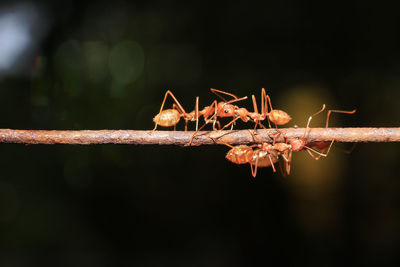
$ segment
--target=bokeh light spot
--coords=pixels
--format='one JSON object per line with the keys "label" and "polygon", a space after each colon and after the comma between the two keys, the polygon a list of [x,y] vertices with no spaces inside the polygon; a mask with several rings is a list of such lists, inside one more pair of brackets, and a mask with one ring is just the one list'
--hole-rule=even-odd
{"label": "bokeh light spot", "polygon": [[0,16],[0,70],[9,68],[14,62],[24,51],[27,48],[31,41],[31,37],[29,31],[29,21],[24,13],[16,13],[12,12],[12,13],[5,14]]}
{"label": "bokeh light spot", "polygon": [[74,40],[69,40],[60,45],[56,52],[55,57],[55,66],[58,74],[63,84],[63,89],[68,91],[69,94],[73,96],[78,95],[80,91],[80,86],[81,56],[81,48],[78,42]]}
{"label": "bokeh light spot", "polygon": [[114,46],[110,54],[109,60],[109,64],[110,72],[113,78],[119,83],[124,84],[128,84],[134,82],[141,74],[143,70],[144,66],[144,52],[141,46],[137,42],[133,41],[123,41]]}
{"label": "bokeh light spot", "polygon": [[108,48],[103,42],[97,41],[92,41],[90,42],[85,42],[82,47],[83,57],[83,68],[85,75],[86,80],[93,83],[100,83],[104,81],[107,76],[108,69],[107,65],[108,61]]}

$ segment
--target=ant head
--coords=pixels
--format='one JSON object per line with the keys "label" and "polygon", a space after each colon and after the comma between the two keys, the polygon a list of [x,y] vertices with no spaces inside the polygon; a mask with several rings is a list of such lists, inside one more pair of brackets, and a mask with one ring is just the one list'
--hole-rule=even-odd
{"label": "ant head", "polygon": [[289,140],[289,143],[292,147],[292,151],[297,152],[304,148],[305,144],[305,140],[301,138],[295,138],[297,139],[293,139]]}
{"label": "ant head", "polygon": [[236,109],[234,105],[222,102],[219,102],[217,108],[217,116],[222,117],[233,117],[235,114],[235,109]]}

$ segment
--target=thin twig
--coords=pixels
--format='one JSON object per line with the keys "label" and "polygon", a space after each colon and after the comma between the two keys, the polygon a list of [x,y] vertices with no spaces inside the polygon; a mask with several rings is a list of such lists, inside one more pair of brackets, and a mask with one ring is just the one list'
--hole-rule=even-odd
{"label": "thin twig", "polygon": [[[189,141],[194,132],[170,131],[156,131],[152,133],[148,131],[124,130],[93,130],[71,131],[45,130],[22,130],[0,129],[0,143],[44,144],[73,144],[77,145],[104,144],[125,144],[146,145],[150,144],[167,145],[186,145]],[[309,142],[334,140],[337,142],[400,142],[400,128],[310,128],[307,137]],[[232,131],[203,131],[194,139],[192,145],[211,145],[216,143],[213,138],[229,144],[250,144],[256,142],[248,130],[234,130]],[[285,138],[290,138],[303,137],[305,130],[304,128],[283,128],[278,130],[282,133],[276,142],[284,142]],[[266,142],[271,142],[277,133],[275,129],[270,129],[266,130],[257,130],[256,135],[262,140]]]}

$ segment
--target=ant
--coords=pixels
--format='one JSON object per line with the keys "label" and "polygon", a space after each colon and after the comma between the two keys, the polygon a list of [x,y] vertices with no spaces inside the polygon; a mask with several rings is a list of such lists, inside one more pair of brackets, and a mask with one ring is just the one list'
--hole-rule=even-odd
{"label": "ant", "polygon": [[[176,130],[176,126],[182,117],[184,118],[185,122],[185,131],[187,131],[187,125],[188,121],[192,121],[196,120],[196,126],[197,128],[199,115],[198,110],[198,104],[200,98],[196,97],[196,107],[194,112],[187,113],[179,102],[170,90],[166,91],[163,101],[161,105],[160,111],[153,119],[155,126],[152,131],[153,132],[155,131],[158,125],[165,127],[169,127],[174,126],[174,130]],[[163,110],[164,105],[168,95],[170,95],[174,101],[173,108],[169,109]]]}
{"label": "ant", "polygon": [[257,147],[259,145],[253,145],[249,146],[247,145],[243,145],[233,146],[224,142],[217,141],[213,138],[212,138],[215,142],[223,144],[231,148],[226,155],[226,159],[236,164],[245,164],[249,163],[251,168],[252,177],[256,177],[258,167],[267,167],[272,166],[275,173],[274,163],[278,162],[278,153],[275,151],[265,151],[258,149],[253,150],[253,147]]}
{"label": "ant", "polygon": [[[270,97],[266,93],[265,88],[262,88],[261,95],[261,113],[258,112],[258,108],[255,96],[253,94],[252,97],[254,112],[250,112],[245,108],[240,108],[236,106],[236,108],[227,114],[224,115],[224,117],[235,117],[231,122],[224,126],[221,130],[227,127],[232,124],[237,120],[240,119],[245,122],[246,122],[250,119],[255,122],[255,129],[259,123],[264,129],[265,127],[260,122],[268,118],[269,125],[271,129],[270,122],[272,122],[276,125],[283,125],[288,123],[292,119],[285,111],[281,110],[273,109]],[[218,113],[209,119],[213,119],[214,116],[216,117],[222,115]],[[270,108],[270,112],[268,112],[268,104]],[[215,90],[214,88],[210,90]]]}
{"label": "ant", "polygon": [[[262,88],[261,95],[261,113],[258,113],[258,109],[256,99],[253,94],[252,97],[254,112],[247,112],[247,114],[256,124],[254,129],[256,129],[258,124],[264,128],[266,128],[260,123],[267,118],[270,129],[271,127],[270,122],[274,123],[276,128],[279,125],[283,125],[288,123],[291,119],[290,115],[288,115],[285,111],[281,110],[273,109],[270,97],[266,93],[265,88]],[[270,108],[270,112],[268,112],[268,103]]]}
{"label": "ant", "polygon": [[[232,128],[234,123],[240,118],[243,122],[248,122],[251,118],[255,123],[254,131],[259,125],[265,128],[265,126],[261,124],[261,121],[268,119],[269,126],[271,129],[270,121],[274,123],[277,129],[277,125],[283,125],[289,122],[291,118],[285,111],[273,109],[270,97],[266,93],[264,88],[262,88],[261,95],[261,113],[259,113],[256,100],[254,94],[252,97],[254,112],[250,112],[245,108],[240,108],[237,106],[231,104],[231,103],[248,98],[246,97],[239,99],[234,95],[226,92],[214,89],[211,89],[211,91],[221,98],[225,102],[219,102],[215,101],[211,104],[215,106],[214,115],[207,119],[210,114],[210,112],[203,116],[206,120],[205,124],[198,129],[193,135],[190,140],[188,144],[189,146],[194,138],[203,127],[211,121],[213,121],[213,128],[215,131],[215,124],[217,117],[233,117],[233,120],[221,128],[219,126],[219,130],[223,130],[229,126]],[[234,99],[228,102],[221,96],[217,93],[220,93],[232,96]],[[270,108],[270,112],[268,112],[268,103]]]}
{"label": "ant", "polygon": [[[196,98],[195,110],[189,113],[187,113],[179,102],[170,90],[167,91],[165,95],[159,112],[153,119],[155,126],[152,132],[154,132],[158,125],[165,127],[169,127],[174,126],[174,130],[176,129],[176,125],[180,120],[182,116],[185,121],[185,131],[187,131],[187,125],[188,121],[196,121],[196,131],[198,131],[198,120],[201,115],[206,119],[214,113],[221,117],[227,117],[226,113],[229,114],[237,107],[231,104],[232,103],[246,99],[248,97],[237,98],[235,95],[225,92],[214,89],[211,89],[212,92],[216,94],[224,100],[224,102],[219,102],[219,103],[215,100],[210,106],[206,106],[203,110],[199,111],[199,97]],[[175,102],[172,109],[167,109],[163,110],[166,99],[169,94]],[[217,93],[222,93],[234,97],[234,99],[227,101],[221,96]],[[214,119],[213,127],[215,130],[215,123],[219,123],[218,124],[220,128],[219,122]]]}
{"label": "ant", "polygon": [[[275,151],[282,157],[285,162],[285,169],[287,174],[290,175],[290,166],[292,158],[292,152],[297,152],[303,149],[307,149],[312,156],[314,157],[311,152],[317,154],[321,157],[322,156],[326,157],[327,156],[332,145],[334,141],[330,142],[328,150],[326,154],[317,151],[308,146],[307,145],[307,140],[306,136],[308,132],[310,123],[313,117],[325,110],[325,104],[323,104],[322,109],[315,113],[309,117],[305,131],[303,137],[291,139],[286,140],[286,142],[276,142],[277,139],[281,134],[280,130],[274,139],[272,144],[262,142],[259,138],[249,131],[252,136],[260,142],[257,146],[260,150],[267,152]],[[274,173],[276,171],[274,167],[273,169]]]}

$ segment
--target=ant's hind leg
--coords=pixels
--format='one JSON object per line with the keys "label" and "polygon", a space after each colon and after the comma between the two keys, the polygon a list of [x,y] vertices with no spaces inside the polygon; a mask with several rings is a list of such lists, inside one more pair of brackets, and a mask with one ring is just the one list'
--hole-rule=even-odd
{"label": "ant's hind leg", "polygon": [[276,169],[273,162],[270,154],[268,152],[267,156],[268,155],[269,160],[271,164],[271,166],[273,170],[273,172],[276,172]]}
{"label": "ant's hind leg", "polygon": [[329,121],[331,113],[339,113],[350,114],[354,114],[356,111],[356,109],[355,109],[351,111],[337,110],[328,110],[326,122],[326,126],[324,127],[328,128]]}
{"label": "ant's hind leg", "polygon": [[[316,151],[316,150],[311,148],[307,146],[304,146],[307,150],[310,155],[316,160],[318,160],[322,157],[327,157],[335,140],[331,140],[333,141],[331,142],[326,153],[324,153],[326,148],[324,149],[320,152]],[[310,153],[312,152],[318,155],[318,156],[313,155],[315,154]]]}
{"label": "ant's hind leg", "polygon": [[304,139],[308,131],[310,123],[311,123],[312,118],[322,112],[325,108],[326,107],[324,103],[322,107],[322,109],[310,116],[307,122],[306,128],[303,136]]}
{"label": "ant's hind leg", "polygon": [[253,164],[254,163],[250,162],[251,171],[253,178],[255,178],[257,173],[258,167],[259,158],[257,154],[257,158],[255,164],[254,168],[253,165]]}
{"label": "ant's hind leg", "polygon": [[195,110],[196,126],[196,132],[198,129],[199,113],[199,98],[197,95],[196,99]]}
{"label": "ant's hind leg", "polygon": [[[266,117],[268,121],[269,127],[272,128],[271,125],[269,117],[267,114],[268,114],[268,103],[270,107],[270,113],[273,110],[271,100],[269,96],[269,95],[266,94],[265,89],[266,88],[262,88],[262,106],[262,110],[261,110],[263,117]],[[275,123],[275,125],[277,129],[277,125]]]}

